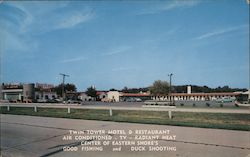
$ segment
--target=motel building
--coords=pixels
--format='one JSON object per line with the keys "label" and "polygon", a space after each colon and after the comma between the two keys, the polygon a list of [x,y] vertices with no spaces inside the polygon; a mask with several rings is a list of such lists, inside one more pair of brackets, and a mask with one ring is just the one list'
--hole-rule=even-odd
{"label": "motel building", "polygon": [[136,93],[138,94],[124,93],[120,94],[120,99],[123,100],[126,98],[132,97],[135,98],[140,98],[143,100],[148,100],[150,99],[154,101],[168,101],[172,100],[177,101],[210,101],[223,99],[227,98],[226,99],[234,100],[237,98],[241,97],[244,93],[242,92],[232,92],[214,93],[192,93],[191,90],[191,86],[187,86],[187,93],[173,93],[169,95],[152,95],[148,93]]}
{"label": "motel building", "polygon": [[239,93],[233,93],[230,92],[226,93],[189,93],[191,94],[183,93],[172,93],[170,96],[166,95],[162,95],[152,96],[152,100],[161,101],[169,101],[171,96],[171,100],[180,101],[205,101],[216,100],[224,98],[232,99],[236,99],[237,96],[241,94]]}
{"label": "motel building", "polygon": [[120,100],[123,101],[127,99],[125,98],[139,98],[143,100],[143,101],[145,100],[164,101],[170,101],[170,96],[171,98],[171,100],[178,101],[210,101],[217,100],[225,98],[232,99],[237,99],[235,98],[242,94],[240,93],[235,93],[230,92],[226,93],[189,93],[191,94],[183,93],[173,93],[169,96],[170,95],[157,95],[143,94],[137,93],[133,94],[129,93],[122,93],[120,96]]}

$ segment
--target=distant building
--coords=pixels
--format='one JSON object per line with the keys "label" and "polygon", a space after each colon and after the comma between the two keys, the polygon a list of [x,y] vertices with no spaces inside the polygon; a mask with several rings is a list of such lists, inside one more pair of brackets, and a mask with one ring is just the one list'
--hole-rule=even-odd
{"label": "distant building", "polygon": [[231,98],[234,99],[241,94],[237,92],[231,92],[213,93],[192,93],[191,88],[191,86],[187,86],[187,93],[173,93],[170,95],[158,95],[152,96],[153,101],[154,100],[165,101],[169,101],[171,96],[171,99],[176,101],[181,100],[185,100],[200,101],[211,100],[215,100],[227,97],[227,98]]}
{"label": "distant building", "polygon": [[171,100],[180,101],[201,101],[212,100],[216,100],[224,98],[237,99],[243,99],[245,102],[247,99],[248,93],[246,92],[231,92],[213,93],[192,93],[191,88],[191,86],[187,86],[187,93],[174,93],[163,95],[152,95],[148,93],[120,93],[120,101],[126,101],[126,99],[135,98],[139,98],[144,101],[145,100],[149,100],[149,99],[157,101],[170,101],[170,96],[171,98]]}
{"label": "distant building", "polygon": [[52,100],[57,98],[58,97],[56,93],[57,92],[45,91],[36,91],[35,93],[35,97],[36,101],[39,101],[37,102],[42,101],[43,102],[47,100]]}
{"label": "distant building", "polygon": [[245,92],[239,92],[239,95],[237,96],[239,101],[243,103],[250,103],[250,90],[249,90]]}
{"label": "distant building", "polygon": [[187,94],[191,94],[191,86],[187,86]]}
{"label": "distant building", "polygon": [[82,101],[92,101],[95,99],[93,98],[90,96],[89,96],[84,92],[79,92],[78,99]]}
{"label": "distant building", "polygon": [[102,100],[107,98],[107,96],[108,96],[106,91],[97,91],[96,96],[97,94],[97,100]]}
{"label": "distant building", "polygon": [[0,88],[2,89],[0,94],[2,99],[4,100],[8,100],[10,102],[45,102],[48,100],[52,100],[57,98],[57,96],[56,92],[53,92],[52,89],[54,86],[50,84],[45,84],[35,83],[37,84],[31,83],[23,83],[25,84],[19,83],[3,83]]}
{"label": "distant building", "polygon": [[58,98],[58,97],[57,93],[53,91],[54,85],[50,84],[42,83],[36,83],[35,86],[35,96],[36,102],[47,102],[49,100],[53,100]]}
{"label": "distant building", "polygon": [[16,83],[12,83],[4,84],[4,82],[1,86],[1,93],[0,93],[3,100],[7,100],[11,102],[30,102],[34,101],[35,97],[35,85],[32,83],[26,84]]}
{"label": "distant building", "polygon": [[173,93],[169,96],[170,95],[162,95],[152,96],[152,98],[153,100],[168,101],[170,100],[170,97],[174,99],[173,100],[177,101],[180,100],[186,100],[199,101],[212,100],[216,100],[222,98],[228,97],[229,98],[237,98],[235,97],[241,94],[237,93],[228,92],[226,93],[193,93],[189,94],[185,93]]}
{"label": "distant building", "polygon": [[112,102],[119,102],[120,100],[120,96],[121,96],[120,92],[116,91],[110,91],[108,92],[107,93],[107,99],[108,99]]}
{"label": "distant building", "polygon": [[53,84],[40,83],[36,83],[35,86],[35,88],[45,90],[50,90],[55,87]]}
{"label": "distant building", "polygon": [[151,99],[151,95],[148,93],[121,93],[120,98],[121,101],[126,101],[131,99],[132,98],[138,98],[142,100],[142,101],[149,100]]}

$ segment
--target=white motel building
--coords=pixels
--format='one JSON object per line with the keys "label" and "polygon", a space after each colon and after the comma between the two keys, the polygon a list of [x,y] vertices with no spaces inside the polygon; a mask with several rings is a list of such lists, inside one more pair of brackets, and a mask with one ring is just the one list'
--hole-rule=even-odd
{"label": "white motel building", "polygon": [[236,99],[236,97],[237,97],[247,92],[231,92],[213,93],[192,93],[191,90],[191,86],[188,86],[187,89],[187,93],[172,93],[169,95],[151,95],[148,93],[138,94],[120,93],[120,97],[130,96],[133,97],[147,97],[152,100],[161,101],[169,101],[171,97],[171,100],[180,101],[180,100],[187,101],[191,100],[194,101],[202,101],[215,100],[223,98]]}

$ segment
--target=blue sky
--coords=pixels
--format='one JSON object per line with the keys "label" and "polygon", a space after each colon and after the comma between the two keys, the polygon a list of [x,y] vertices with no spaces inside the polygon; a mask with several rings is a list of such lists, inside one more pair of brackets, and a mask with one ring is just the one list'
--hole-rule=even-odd
{"label": "blue sky", "polygon": [[124,87],[145,87],[150,85],[156,80],[169,80],[168,74],[173,73],[173,84],[177,85],[192,84],[213,87],[228,85],[232,87],[249,88],[249,4],[244,0],[220,0],[216,1],[204,0],[135,1],[128,1],[123,1],[48,1],[0,2],[1,68],[1,76],[2,82],[35,82],[57,84],[61,83],[62,79],[59,73],[65,73],[71,76],[66,78],[66,82],[75,84],[80,91],[84,90],[91,85],[95,85],[97,89],[106,90],[113,88],[120,89]]}

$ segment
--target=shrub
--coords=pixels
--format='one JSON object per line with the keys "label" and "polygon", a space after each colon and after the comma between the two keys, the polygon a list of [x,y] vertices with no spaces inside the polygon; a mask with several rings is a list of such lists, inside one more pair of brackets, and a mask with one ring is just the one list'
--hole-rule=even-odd
{"label": "shrub", "polygon": [[197,104],[193,103],[193,107],[197,106],[195,105]]}
{"label": "shrub", "polygon": [[223,104],[221,102],[220,107],[223,107]]}
{"label": "shrub", "polygon": [[182,103],[179,105],[184,106],[184,104]]}
{"label": "shrub", "polygon": [[205,104],[207,105],[205,106],[210,107],[210,104],[208,103]]}

